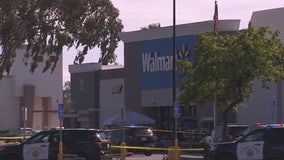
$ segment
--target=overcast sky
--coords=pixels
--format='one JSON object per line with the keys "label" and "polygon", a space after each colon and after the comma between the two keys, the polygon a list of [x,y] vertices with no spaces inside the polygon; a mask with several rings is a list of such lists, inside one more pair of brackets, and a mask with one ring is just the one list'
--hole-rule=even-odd
{"label": "overcast sky", "polygon": [[[154,23],[160,23],[162,27],[167,26],[171,26],[173,23],[173,0],[111,0],[114,6],[121,12],[119,17],[122,21],[124,27],[123,32],[131,31],[140,30],[140,28],[148,25]],[[284,0],[217,0],[218,4],[218,11],[219,19],[241,19],[241,24],[240,29],[246,28],[253,12],[256,11],[277,8],[284,7]],[[197,22],[211,20],[213,19],[214,10],[214,6],[215,0],[176,0],[176,25],[180,24]],[[70,79],[70,75],[68,71],[68,65],[72,64],[76,53],[73,49],[69,50],[63,50],[63,82],[64,82]],[[98,62],[99,52],[98,50],[94,50],[93,52],[88,55],[85,59],[84,63],[93,62]],[[123,43],[120,41],[119,46],[116,50],[116,54],[118,55],[117,62],[120,64],[124,64],[123,55]]]}

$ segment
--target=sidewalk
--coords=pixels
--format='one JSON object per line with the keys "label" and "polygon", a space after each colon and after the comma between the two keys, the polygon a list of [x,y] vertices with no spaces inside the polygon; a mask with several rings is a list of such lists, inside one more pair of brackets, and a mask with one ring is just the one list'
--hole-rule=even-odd
{"label": "sidewalk", "polygon": [[185,154],[181,155],[181,160],[202,160],[203,159],[203,155],[200,153],[188,153],[190,154]]}
{"label": "sidewalk", "polygon": [[[191,153],[187,152],[183,152],[182,154],[181,152],[180,158],[181,156],[181,160],[202,160],[203,158],[203,153],[195,152],[189,152]],[[163,152],[159,152],[159,154],[162,154],[167,155],[167,153]]]}
{"label": "sidewalk", "polygon": [[203,156],[199,156],[189,155],[183,156],[182,154],[181,159],[182,160],[202,160],[203,158]]}

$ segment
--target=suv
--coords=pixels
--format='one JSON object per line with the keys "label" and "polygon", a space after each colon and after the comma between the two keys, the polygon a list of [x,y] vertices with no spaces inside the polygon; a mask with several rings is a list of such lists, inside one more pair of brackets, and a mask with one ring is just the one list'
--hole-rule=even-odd
{"label": "suv", "polygon": [[228,160],[247,159],[254,160],[252,159],[273,160],[279,160],[284,158],[284,125],[280,124],[272,124],[265,127],[258,128],[252,131],[235,141],[231,142],[215,144],[211,145],[206,152],[204,156],[204,160]]}
{"label": "suv", "polygon": [[[112,144],[115,145],[120,145],[123,140],[123,130],[124,132],[124,142],[125,142],[127,146],[131,146],[148,147],[154,147],[155,145],[155,137],[151,128],[146,126],[126,126],[122,129],[114,129],[111,133],[111,137],[110,139]],[[152,151],[150,150],[142,150],[146,156],[148,156],[152,155]]]}
{"label": "suv", "polygon": [[63,151],[63,155],[75,155],[79,157],[85,158],[87,160],[94,160],[92,159],[100,160],[103,154],[111,150],[110,142],[106,139],[103,131],[98,129],[65,129],[61,130],[63,134],[60,134],[60,130],[54,129],[50,129],[52,130],[42,131],[32,136],[22,143],[20,144],[1,146],[0,149],[0,160],[20,160],[39,159],[43,159],[54,160],[58,159],[59,149],[60,135],[62,135]]}

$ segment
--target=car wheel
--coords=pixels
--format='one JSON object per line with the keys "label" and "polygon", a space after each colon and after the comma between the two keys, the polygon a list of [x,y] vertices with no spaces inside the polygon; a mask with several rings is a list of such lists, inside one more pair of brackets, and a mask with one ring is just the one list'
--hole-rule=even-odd
{"label": "car wheel", "polygon": [[4,158],[6,160],[6,159],[9,160],[20,160],[20,158],[18,156],[14,155],[9,155]]}
{"label": "car wheel", "polygon": [[149,151],[144,153],[146,157],[147,156],[151,156],[153,154],[151,153],[153,152]]}
{"label": "car wheel", "polygon": [[218,155],[216,159],[217,160],[234,160],[233,156],[231,154],[227,153],[222,153]]}
{"label": "car wheel", "polygon": [[77,153],[76,155],[81,158],[86,159],[84,160],[88,160],[87,156],[83,153]]}

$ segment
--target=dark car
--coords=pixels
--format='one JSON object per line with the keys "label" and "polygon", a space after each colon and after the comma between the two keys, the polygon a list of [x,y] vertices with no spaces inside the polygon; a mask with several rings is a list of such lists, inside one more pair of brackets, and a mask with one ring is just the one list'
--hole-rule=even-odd
{"label": "dark car", "polygon": [[[111,143],[114,145],[120,145],[123,140],[123,131],[124,133],[124,142],[125,142],[127,146],[131,146],[150,147],[154,147],[155,145],[155,137],[151,128],[152,127],[144,126],[126,126],[122,129],[114,129],[111,133]],[[146,156],[148,156],[152,155],[152,151],[150,150],[144,150],[140,149],[142,150],[131,150],[136,152],[141,151],[143,151]]]}
{"label": "dark car", "polygon": [[250,132],[239,139],[235,141],[231,142],[212,144],[205,153],[204,158],[206,160],[240,160],[244,159],[255,160],[284,160],[284,125],[280,124],[280,125],[271,124],[273,125],[267,125],[267,127],[258,128]]}
{"label": "dark car", "polygon": [[[42,131],[38,133],[27,139],[27,140],[20,144],[1,146],[0,149],[0,160],[21,160],[40,159],[57,160],[59,152],[60,130],[52,129],[53,130]],[[94,129],[62,129],[63,155],[75,155],[79,157],[85,158],[87,160],[100,160],[104,153],[111,151],[111,145],[109,141],[103,136],[105,136],[102,130]]]}

